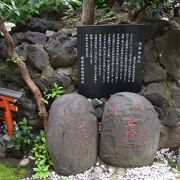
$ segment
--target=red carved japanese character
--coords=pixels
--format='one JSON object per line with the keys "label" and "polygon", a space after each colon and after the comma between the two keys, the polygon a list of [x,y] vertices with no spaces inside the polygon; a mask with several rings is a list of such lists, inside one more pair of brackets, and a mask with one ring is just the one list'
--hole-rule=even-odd
{"label": "red carved japanese character", "polygon": [[128,119],[127,124],[124,126],[127,127],[132,125],[136,125],[138,123],[133,119]]}

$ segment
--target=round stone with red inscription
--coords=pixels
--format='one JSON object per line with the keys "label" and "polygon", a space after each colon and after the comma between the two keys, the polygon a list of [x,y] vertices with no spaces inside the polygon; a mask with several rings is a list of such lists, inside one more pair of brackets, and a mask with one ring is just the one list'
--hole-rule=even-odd
{"label": "round stone with red inscription", "polygon": [[62,175],[73,175],[81,173],[95,165],[97,157],[98,141],[98,123],[97,119],[95,115],[94,109],[90,103],[89,103],[88,99],[80,95],[76,94],[67,94],[69,95],[64,95],[56,99],[53,103],[50,109],[48,122],[47,137],[47,141],[49,150],[53,163],[54,168],[56,172]]}
{"label": "round stone with red inscription", "polygon": [[148,165],[152,163],[155,157],[159,144],[160,129],[158,117],[156,112],[154,108],[150,102],[142,96],[134,93],[124,92],[112,95],[106,104],[102,120],[102,126],[100,140],[100,156],[103,161],[109,164],[114,166],[129,167],[134,167],[139,166]]}

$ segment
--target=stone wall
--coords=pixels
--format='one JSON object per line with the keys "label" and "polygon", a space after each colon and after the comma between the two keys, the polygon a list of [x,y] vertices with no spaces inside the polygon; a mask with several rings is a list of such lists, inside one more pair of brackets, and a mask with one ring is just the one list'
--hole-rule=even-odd
{"label": "stone wall", "polygon": [[[147,24],[145,50],[145,57],[143,81],[143,86],[141,94],[151,101],[158,113],[162,126],[160,147],[174,147],[180,146],[180,134],[177,132],[180,127],[180,65],[180,30],[178,26],[173,25],[167,21],[152,19],[140,19],[140,23],[143,23]],[[50,88],[55,82],[66,89],[66,93],[69,93],[77,91],[77,81],[78,81],[76,64],[77,60],[77,46],[76,29],[60,29],[57,23],[48,20],[36,18],[32,18],[26,26],[19,26],[13,29],[11,33],[17,48],[17,52],[24,57],[28,66],[31,76],[40,89],[43,94],[45,88]],[[41,123],[39,118],[35,101],[30,91],[25,84],[18,69],[15,64],[6,61],[7,55],[7,49],[3,37],[0,37],[0,87],[3,87],[16,90],[22,90],[26,93],[19,101],[19,115],[18,119],[25,116],[29,119],[30,123],[36,127],[40,127]],[[102,99],[102,103],[93,100],[98,119],[101,119],[101,115],[103,110],[104,104],[103,106],[104,99]]]}

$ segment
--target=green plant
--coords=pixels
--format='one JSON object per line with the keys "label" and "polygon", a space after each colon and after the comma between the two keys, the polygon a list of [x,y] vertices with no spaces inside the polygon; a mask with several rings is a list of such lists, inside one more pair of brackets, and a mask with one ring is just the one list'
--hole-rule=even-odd
{"label": "green plant", "polygon": [[14,61],[12,62],[17,63],[17,61],[25,61],[25,58],[22,56],[16,57],[18,56],[14,56],[12,57],[7,59],[7,61]]}
{"label": "green plant", "polygon": [[51,89],[47,89],[47,87],[44,92],[44,96],[42,100],[45,104],[48,104],[48,101],[51,100],[52,100],[61,95],[65,93],[65,91],[63,87],[57,85],[59,84],[55,83],[54,83]]}
{"label": "green plant", "polygon": [[16,23],[18,22],[22,23],[26,23],[24,22],[31,17],[40,13],[40,11],[49,9],[50,8],[55,10],[59,9],[57,7],[62,4],[66,5],[68,8],[74,10],[82,5],[82,2],[78,0],[2,0],[4,1],[0,1],[0,13],[5,19],[5,20]]}
{"label": "green plant", "polygon": [[107,0],[95,0],[95,4],[97,8],[102,9],[103,8],[107,8]]}
{"label": "green plant", "polygon": [[17,153],[14,155],[18,155],[18,153],[23,156],[23,154],[25,154],[32,145],[33,140],[34,136],[32,132],[32,128],[28,123],[26,118],[24,118],[17,124],[16,124],[11,138],[10,141],[6,141],[5,144],[7,149],[12,152]]}
{"label": "green plant", "polygon": [[49,153],[44,131],[40,131],[40,135],[36,138],[34,146],[32,150],[33,158],[32,158],[35,162],[36,167],[34,168],[33,169],[35,173],[35,176],[34,174],[33,179],[44,179],[51,175],[50,171],[49,173],[49,168],[52,164],[52,162]]}

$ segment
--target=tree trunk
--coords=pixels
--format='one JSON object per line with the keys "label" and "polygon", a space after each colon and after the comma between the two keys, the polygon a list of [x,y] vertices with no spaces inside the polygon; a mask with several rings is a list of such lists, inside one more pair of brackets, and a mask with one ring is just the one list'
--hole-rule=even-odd
{"label": "tree trunk", "polygon": [[83,3],[83,8],[82,17],[82,21],[83,25],[93,25],[94,23],[94,0],[84,0]]}
{"label": "tree trunk", "polygon": [[0,31],[4,36],[7,46],[8,50],[8,54],[9,58],[14,58],[15,61],[14,61],[20,69],[21,71],[22,76],[25,82],[28,86],[34,95],[38,108],[39,112],[42,117],[44,128],[46,132],[47,126],[48,114],[45,107],[44,103],[42,101],[42,95],[39,89],[36,85],[31,78],[28,70],[26,65],[23,61],[21,57],[16,53],[14,43],[4,24],[2,17],[0,17]]}

